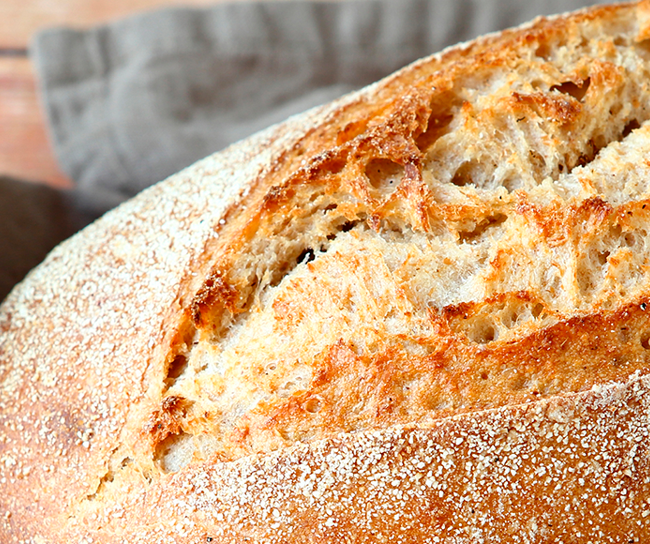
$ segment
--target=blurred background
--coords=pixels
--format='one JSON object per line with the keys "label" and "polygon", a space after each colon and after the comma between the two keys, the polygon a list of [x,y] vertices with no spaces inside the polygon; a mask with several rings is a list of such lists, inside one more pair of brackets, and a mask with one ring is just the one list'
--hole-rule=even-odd
{"label": "blurred background", "polygon": [[[136,13],[179,3],[171,0],[0,0],[0,174],[36,181],[59,187],[72,187],[72,181],[58,166],[48,138],[46,119],[38,94],[35,67],[29,55],[29,48],[36,32],[45,28],[68,26],[78,28],[88,28]],[[185,5],[199,6],[213,4],[214,0],[186,0]]]}

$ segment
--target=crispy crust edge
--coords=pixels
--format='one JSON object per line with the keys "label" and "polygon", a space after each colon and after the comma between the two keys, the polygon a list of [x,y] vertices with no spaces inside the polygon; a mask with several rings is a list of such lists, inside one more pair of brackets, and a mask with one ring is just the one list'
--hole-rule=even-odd
{"label": "crispy crust edge", "polygon": [[[39,532],[45,538],[63,538],[61,529],[68,523],[67,537],[78,539],[93,533],[76,525],[86,514],[65,523],[59,507],[61,501],[69,505],[92,489],[105,470],[117,435],[122,441],[132,430],[132,424],[150,403],[143,383],[159,375],[162,357],[174,341],[174,327],[183,313],[183,303],[213,264],[207,259],[219,221],[257,186],[268,187],[274,181],[273,166],[297,141],[354,105],[369,101],[379,91],[411,74],[433,59],[450,59],[474,47],[484,47],[503,36],[523,36],[533,24],[451,48],[403,69],[387,79],[325,107],[313,110],[204,160],[146,192],[54,250],[47,260],[12,292],[0,309],[2,392],[0,399],[0,453],[6,461],[18,452],[25,454],[18,467],[5,463],[0,473],[7,483],[0,504],[6,514],[0,527],[0,535],[12,540],[20,527],[34,533],[26,539],[37,543]],[[273,528],[274,510],[249,509],[245,519],[257,519],[271,528],[265,533],[256,532],[259,525],[243,526],[238,533],[228,532],[238,524],[217,522],[218,510],[213,511],[213,519],[197,523],[199,507],[186,517],[177,510],[165,512],[174,502],[191,502],[191,485],[205,477],[209,488],[227,494],[227,482],[269,467],[279,475],[303,465],[349,459],[349,452],[371,444],[386,449],[385,466],[392,469],[412,458],[403,453],[404,440],[441,440],[440,444],[452,444],[462,432],[510,421],[513,425],[538,422],[542,428],[560,423],[551,417],[530,420],[530,413],[568,404],[585,416],[579,422],[615,415],[601,435],[631,442],[643,435],[640,468],[634,474],[640,494],[650,495],[646,481],[650,476],[647,459],[648,381],[634,377],[629,382],[582,394],[443,420],[432,429],[399,429],[348,436],[284,452],[246,459],[231,465],[216,465],[165,479],[145,493],[141,481],[124,484],[135,492],[136,502],[126,501],[133,514],[124,517],[129,523],[121,524],[113,515],[94,536],[103,541],[147,541],[154,536],[177,542],[204,541],[209,531],[222,532],[221,541],[241,541],[242,534],[259,541],[308,541],[312,530],[319,529],[319,541],[338,541],[341,537],[324,517],[320,526],[306,520],[294,536],[282,536],[282,525]],[[171,267],[174,257],[181,274],[168,269],[158,288],[164,295],[144,297],[160,305],[148,315],[142,313],[142,299],[127,307],[131,319],[138,322],[138,340],[115,347],[102,355],[105,366],[115,359],[136,376],[134,380],[122,380],[116,390],[135,385],[135,393],[116,392],[110,414],[112,425],[95,425],[90,455],[83,441],[70,438],[74,426],[66,422],[68,453],[76,464],[73,473],[57,460],[47,485],[42,485],[43,473],[28,466],[49,464],[58,450],[23,428],[31,423],[37,429],[49,410],[58,413],[71,410],[64,400],[58,407],[49,404],[62,385],[45,396],[29,385],[15,383],[55,371],[59,355],[47,347],[49,335],[70,329],[82,307],[59,290],[81,290],[95,275],[92,268],[96,251],[105,251],[102,263],[114,262],[117,255],[126,271],[149,265]],[[57,351],[72,350],[80,367],[86,360],[79,352],[99,337],[113,338],[115,345],[130,338],[128,333],[116,331],[114,324],[91,326],[80,341],[78,330],[57,340]],[[106,273],[99,293],[108,302],[134,295],[134,285],[110,286],[111,275]],[[153,237],[173,248],[172,256],[152,257],[147,247]],[[628,9],[628,4],[581,12],[570,17],[604,17],[609,10]],[[645,521],[640,535],[647,536],[650,519],[643,516],[646,510],[635,503],[632,520]],[[76,409],[81,414],[102,415],[95,405],[80,397]],[[378,526],[382,534],[398,534],[403,524],[398,519]],[[604,479],[624,481],[628,477],[617,464]],[[79,278],[61,280],[59,273],[66,266],[81,273]],[[603,444],[594,440],[594,446],[580,450],[585,457],[596,455]],[[172,216],[180,232],[167,231],[163,223]],[[60,316],[51,317],[51,303],[62,300]],[[186,519],[194,520],[185,537],[178,524]],[[134,524],[136,512],[150,520],[149,526]],[[192,224],[210,215],[210,224],[191,230]],[[352,479],[341,496],[366,481]],[[291,511],[301,518],[291,494],[286,495]],[[407,491],[384,480],[382,490]],[[132,254],[114,240],[125,235]],[[573,499],[558,499],[553,508],[574,504]],[[547,489],[540,482],[530,496],[538,496]],[[90,384],[90,376],[63,385]],[[405,541],[422,538],[413,532],[404,534]],[[629,426],[628,431],[616,426],[616,417]],[[457,541],[474,541],[476,537],[468,534]],[[19,409],[27,414],[16,426]],[[355,535],[353,522],[344,534]],[[51,494],[62,484],[61,497]],[[126,219],[131,223],[125,234],[123,223]],[[270,480],[263,489],[272,490],[274,486]],[[552,21],[560,25],[565,18],[561,16]],[[192,231],[188,241],[183,228]],[[196,276],[186,273],[195,266]],[[49,358],[43,366],[38,358]],[[49,500],[36,499],[46,493]]]}

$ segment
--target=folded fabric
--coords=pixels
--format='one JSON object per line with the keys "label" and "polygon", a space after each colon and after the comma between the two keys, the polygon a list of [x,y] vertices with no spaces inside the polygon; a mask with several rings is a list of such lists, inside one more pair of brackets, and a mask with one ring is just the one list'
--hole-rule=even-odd
{"label": "folded fabric", "polygon": [[323,2],[297,1],[219,4],[205,9],[164,9],[87,30],[51,29],[37,35],[33,49],[55,149],[61,166],[95,207],[106,209],[201,158],[275,122],[381,78],[409,62],[460,41],[526,21],[534,16],[573,9],[595,2],[586,0],[386,0]]}

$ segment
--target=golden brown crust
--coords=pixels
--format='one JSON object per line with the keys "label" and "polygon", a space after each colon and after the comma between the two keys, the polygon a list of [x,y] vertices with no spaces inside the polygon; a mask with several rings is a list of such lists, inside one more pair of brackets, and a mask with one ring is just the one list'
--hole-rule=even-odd
{"label": "golden brown crust", "polygon": [[239,462],[197,467],[162,479],[145,491],[134,489],[109,509],[90,509],[71,531],[69,539],[85,534],[90,520],[103,528],[93,535],[99,541],[145,543],[153,541],[180,542],[428,542],[644,542],[650,533],[650,464],[648,446],[650,402],[647,379],[632,378],[627,384],[602,387],[577,395],[444,420],[425,429],[404,427],[341,437],[264,456],[243,458]]}
{"label": "golden brown crust", "polygon": [[650,222],[650,163],[643,157],[650,145],[648,72],[649,2],[590,10],[490,36],[423,60],[360,93],[294,119],[205,160],[139,196],[55,250],[0,308],[0,540],[10,542],[384,542],[551,542],[555,541],[642,542],[650,537],[650,480],[647,312],[650,308],[646,239]]}

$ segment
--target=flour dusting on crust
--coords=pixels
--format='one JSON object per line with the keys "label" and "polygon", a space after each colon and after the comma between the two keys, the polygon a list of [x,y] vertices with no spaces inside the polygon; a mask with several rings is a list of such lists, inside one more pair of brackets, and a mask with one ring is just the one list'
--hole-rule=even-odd
{"label": "flour dusting on crust", "polygon": [[7,299],[0,312],[0,540],[22,542],[550,542],[643,542],[650,538],[649,361],[650,263],[650,2],[588,10],[492,35],[422,60],[363,91],[288,121],[191,167],[135,198],[60,246]]}

